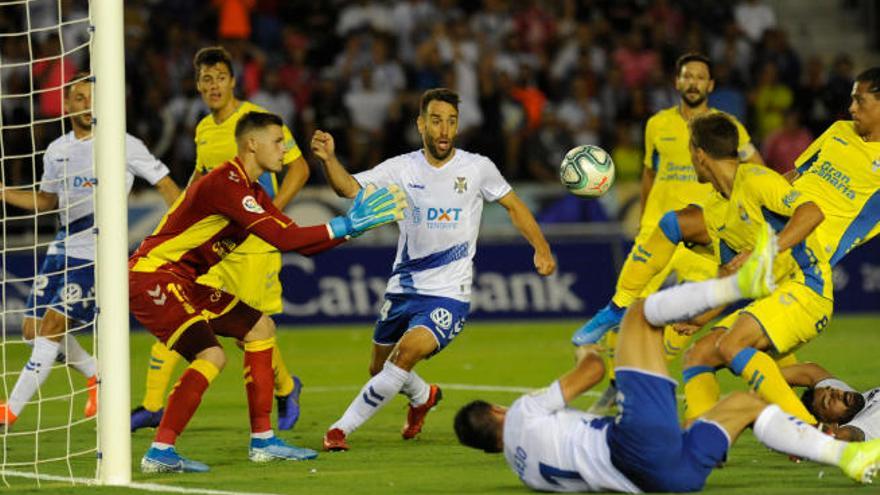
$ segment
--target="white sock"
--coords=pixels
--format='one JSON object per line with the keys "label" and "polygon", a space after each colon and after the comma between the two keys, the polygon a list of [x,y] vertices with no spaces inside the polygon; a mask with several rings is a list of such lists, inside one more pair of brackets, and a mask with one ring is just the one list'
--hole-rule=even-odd
{"label": "white sock", "polygon": [[428,401],[430,394],[430,385],[425,381],[413,370],[409,374],[409,378],[404,384],[401,390],[402,394],[409,398],[410,402],[413,406],[419,406],[424,404]]}
{"label": "white sock", "polygon": [[79,343],[77,339],[71,334],[67,332],[59,343],[59,351],[65,355],[67,364],[88,378],[95,376],[97,371],[97,363],[93,356],[88,353]]}
{"label": "white sock", "polygon": [[646,300],[644,306],[644,313],[648,322],[659,327],[671,323],[688,320],[708,310],[737,301],[741,296],[735,275],[723,278],[677,285],[652,294]]}
{"label": "white sock", "polygon": [[411,374],[387,360],[381,372],[370,379],[361,390],[358,396],[354,399],[340,419],[332,425],[330,429],[339,428],[347,435],[354,431],[371,417],[402,389]]}
{"label": "white sock", "polygon": [[783,453],[808,459],[815,462],[831,465],[837,465],[840,459],[846,443],[825,434],[811,426],[784,412],[779,406],[774,404],[766,407],[760,414],[754,424],[753,430],[755,435],[761,443],[772,449]]}
{"label": "white sock", "polygon": [[251,432],[251,438],[256,439],[269,439],[273,437],[274,437],[274,430],[270,429],[263,432],[255,433]]}
{"label": "white sock", "polygon": [[173,449],[175,445],[159,442],[152,442],[151,447],[154,448],[161,450],[166,450]]}
{"label": "white sock", "polygon": [[51,368],[58,353],[59,343],[55,342],[44,337],[36,337],[30,359],[22,371],[9,397],[8,406],[12,413],[18,416],[51,372]]}

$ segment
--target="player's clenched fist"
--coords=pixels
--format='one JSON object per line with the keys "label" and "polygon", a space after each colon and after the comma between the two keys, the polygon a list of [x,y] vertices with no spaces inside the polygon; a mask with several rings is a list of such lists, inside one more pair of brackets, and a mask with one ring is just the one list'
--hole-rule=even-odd
{"label": "player's clenched fist", "polygon": [[311,140],[310,147],[312,151],[316,156],[325,161],[335,155],[335,143],[331,134],[320,130],[316,130]]}

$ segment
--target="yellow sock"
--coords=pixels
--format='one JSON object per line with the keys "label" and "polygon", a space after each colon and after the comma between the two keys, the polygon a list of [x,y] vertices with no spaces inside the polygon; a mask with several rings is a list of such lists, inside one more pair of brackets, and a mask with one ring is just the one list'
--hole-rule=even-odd
{"label": "yellow sock", "polygon": [[689,335],[682,335],[675,331],[671,325],[667,325],[664,329],[664,349],[667,361],[671,361],[680,356],[687,346],[693,336]]}
{"label": "yellow sock", "polygon": [[604,357],[605,366],[607,378],[612,381],[615,377],[614,362],[615,351],[618,339],[618,332],[614,331],[607,331],[600,341],[600,343],[606,350]]}
{"label": "yellow sock", "polygon": [[767,401],[778,405],[786,412],[809,424],[816,424],[817,420],[806,408],[798,397],[785,380],[779,368],[771,357],[765,353],[750,347],[747,347],[739,352],[732,361],[730,367],[733,372],[746,380],[751,388]]}
{"label": "yellow sock", "polygon": [[715,368],[708,366],[694,366],[683,370],[683,375],[685,398],[685,411],[684,416],[686,421],[692,421],[704,414],[718,402],[720,395],[720,387],[715,374]]}
{"label": "yellow sock", "polygon": [[641,293],[643,289],[652,279],[659,272],[665,267],[672,257],[680,238],[680,232],[677,236],[673,233],[668,234],[667,231],[678,229],[677,219],[672,229],[668,214],[663,218],[659,227],[643,242],[637,242],[630,251],[619,276],[615,292],[612,301],[620,307],[628,307]]}
{"label": "yellow sock", "polygon": [[166,389],[171,379],[172,373],[181,356],[176,352],[169,349],[162,343],[157,341],[151,348],[150,361],[147,372],[146,383],[146,388],[142,404],[144,408],[150,411],[157,411],[163,407],[164,403]]}
{"label": "yellow sock", "polygon": [[274,376],[275,392],[275,396],[284,396],[288,395],[293,391],[294,383],[292,378],[287,368],[283,358],[276,343],[273,349],[272,360],[272,364]]}
{"label": "yellow sock", "polygon": [[789,353],[776,358],[776,362],[777,366],[781,369],[785,367],[790,366],[797,364],[799,361],[796,355],[792,352]]}

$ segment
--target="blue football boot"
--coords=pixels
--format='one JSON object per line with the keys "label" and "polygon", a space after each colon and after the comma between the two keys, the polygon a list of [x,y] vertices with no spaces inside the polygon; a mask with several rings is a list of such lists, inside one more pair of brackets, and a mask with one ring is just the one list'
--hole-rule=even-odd
{"label": "blue football boot", "polygon": [[618,328],[627,308],[621,308],[612,302],[610,302],[600,310],[588,321],[583,326],[576,330],[572,337],[572,343],[577,346],[597,343],[608,331],[617,327]]}
{"label": "blue football boot", "polygon": [[318,455],[316,451],[310,449],[297,447],[286,443],[278,437],[273,436],[267,439],[253,438],[251,439],[249,451],[249,459],[253,462],[261,463],[276,460],[294,460],[294,461],[315,459]]}
{"label": "blue football boot", "polygon": [[201,473],[209,471],[209,467],[205,464],[187,459],[179,455],[173,447],[169,449],[158,449],[152,446],[143,457],[141,461],[141,472],[145,473],[190,472]]}
{"label": "blue football boot", "polygon": [[302,389],[303,386],[300,379],[296,376],[292,376],[294,384],[293,390],[287,396],[276,396],[276,403],[278,412],[277,425],[279,430],[289,430],[293,428],[298,420],[300,415],[300,406],[299,402]]}

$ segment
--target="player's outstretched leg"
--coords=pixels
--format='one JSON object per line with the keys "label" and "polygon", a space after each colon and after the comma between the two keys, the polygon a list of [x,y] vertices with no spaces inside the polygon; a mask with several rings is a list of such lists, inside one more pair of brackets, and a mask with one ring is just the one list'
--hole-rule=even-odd
{"label": "player's outstretched leg", "polygon": [[316,458],[318,453],[312,450],[291,445],[276,437],[271,427],[270,419],[274,386],[274,379],[272,367],[272,355],[275,344],[275,327],[271,319],[263,315],[244,338],[244,372],[251,428],[251,437],[249,449],[249,459],[253,462],[268,462],[274,460],[306,460]]}

